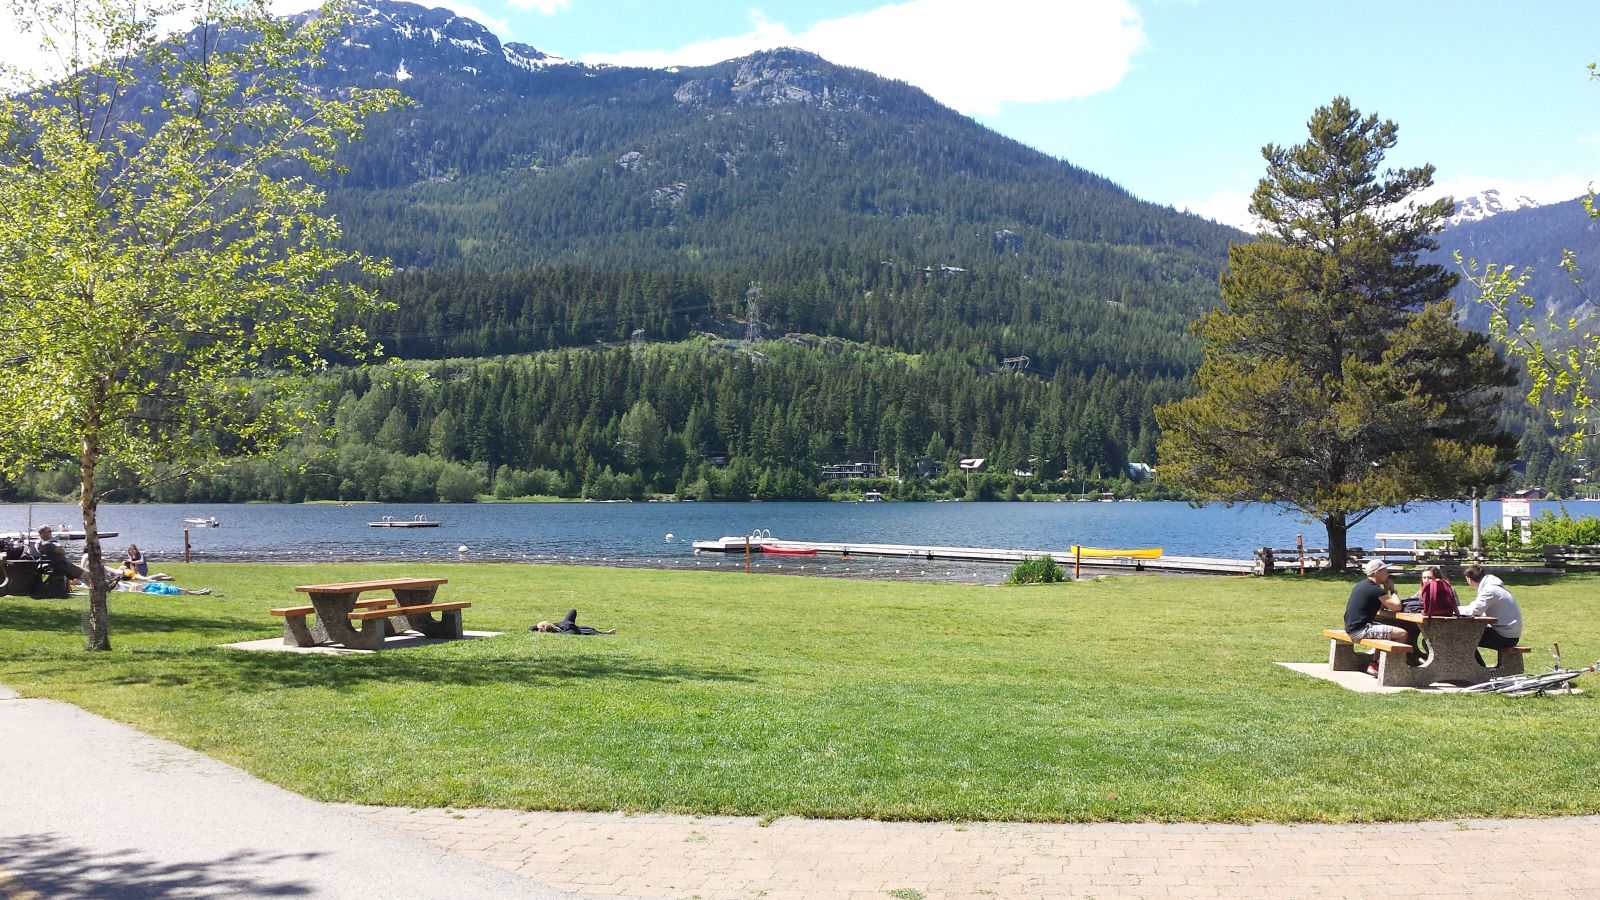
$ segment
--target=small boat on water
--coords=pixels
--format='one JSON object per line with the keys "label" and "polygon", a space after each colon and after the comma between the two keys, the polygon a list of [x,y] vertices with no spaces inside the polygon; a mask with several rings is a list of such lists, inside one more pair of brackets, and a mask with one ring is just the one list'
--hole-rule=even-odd
{"label": "small boat on water", "polygon": [[214,516],[207,518],[184,518],[184,524],[197,527],[219,527],[220,523]]}
{"label": "small boat on water", "polygon": [[795,544],[763,543],[758,546],[763,553],[779,555],[816,555],[817,548]]}
{"label": "small boat on water", "polygon": [[368,526],[373,527],[410,528],[439,527],[442,523],[438,520],[432,520],[418,514],[411,519],[397,519],[391,516],[385,516],[381,520],[369,521]]}

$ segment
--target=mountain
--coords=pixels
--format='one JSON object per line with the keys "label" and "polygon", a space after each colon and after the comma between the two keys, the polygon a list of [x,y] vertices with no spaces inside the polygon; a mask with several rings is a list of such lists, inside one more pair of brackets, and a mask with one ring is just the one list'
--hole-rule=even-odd
{"label": "mountain", "polygon": [[[364,139],[340,150],[345,172],[323,185],[348,243],[392,260],[399,271],[379,287],[395,306],[363,323],[386,351],[429,377],[407,380],[359,369],[328,376],[331,445],[308,440],[287,463],[237,468],[182,497],[429,499],[493,488],[497,495],[640,496],[645,490],[719,499],[815,497],[820,464],[878,459],[889,472],[913,473],[924,456],[954,469],[961,457],[987,457],[995,480],[952,478],[936,490],[975,496],[1067,491],[1061,472],[1114,488],[1129,459],[1154,460],[1154,407],[1182,395],[1201,355],[1189,323],[1219,302],[1218,278],[1237,230],[1136,198],[1111,181],[994,133],[910,86],[787,48],[711,65],[669,70],[572,64],[530,45],[504,42],[470,18],[409,3],[369,0],[305,79],[328,94],[352,87],[395,87],[412,103],[368,121]],[[878,485],[886,493],[923,491],[911,479]],[[1016,469],[1038,469],[1038,481],[1010,477]]]}
{"label": "mountain", "polygon": [[1498,189],[1487,189],[1478,193],[1456,199],[1455,210],[1448,220],[1450,226],[1482,221],[1501,213],[1533,208],[1537,208],[1540,204],[1523,195],[1503,195]]}
{"label": "mountain", "polygon": [[[762,321],[772,333],[801,331],[879,344],[910,353],[954,351],[988,359],[1028,354],[1037,371],[1114,369],[1182,376],[1199,358],[1186,325],[1217,300],[1217,277],[1235,230],[1135,198],[1103,178],[1009,140],[942,106],[918,89],[788,48],[704,67],[668,70],[572,65],[528,45],[502,43],[483,26],[447,11],[379,0],[367,4],[314,78],[327,87],[393,85],[415,105],[376,119],[343,157],[350,173],[329,195],[350,240],[435,286],[450,281],[443,273],[493,279],[483,290],[411,290],[393,322],[375,324],[389,346],[419,355],[491,352],[476,341],[399,341],[402,335],[476,333],[488,319],[502,323],[493,352],[537,351],[577,337],[547,323],[572,320],[575,306],[522,316],[526,297],[505,296],[515,273],[566,267],[589,272],[694,276],[694,302],[717,316],[741,315],[750,281],[762,286]],[[589,297],[582,318],[606,320],[584,338],[624,339],[638,327],[654,338],[683,337],[698,315],[646,318]],[[487,292],[486,305],[463,305],[460,294]]]}
{"label": "mountain", "polygon": [[[1453,255],[1458,252],[1464,260],[1476,260],[1480,267],[1487,262],[1531,271],[1532,276],[1524,291],[1535,300],[1536,316],[1551,314],[1564,318],[1593,308],[1593,300],[1586,282],[1577,282],[1561,268],[1563,250],[1571,250],[1580,271],[1592,277],[1600,268],[1600,224],[1588,215],[1580,198],[1560,203],[1504,211],[1484,219],[1463,222],[1446,229],[1439,237],[1440,249],[1431,260],[1456,270]],[[1482,330],[1486,326],[1488,311],[1474,301],[1475,291],[1464,280],[1454,294],[1468,326]]]}

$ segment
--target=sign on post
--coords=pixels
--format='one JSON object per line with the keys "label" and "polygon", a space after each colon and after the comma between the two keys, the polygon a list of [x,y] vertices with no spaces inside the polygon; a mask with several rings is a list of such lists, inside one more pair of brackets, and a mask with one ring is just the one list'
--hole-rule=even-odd
{"label": "sign on post", "polygon": [[1523,544],[1531,544],[1531,501],[1527,499],[1505,499],[1501,500],[1502,527],[1509,533],[1520,533]]}

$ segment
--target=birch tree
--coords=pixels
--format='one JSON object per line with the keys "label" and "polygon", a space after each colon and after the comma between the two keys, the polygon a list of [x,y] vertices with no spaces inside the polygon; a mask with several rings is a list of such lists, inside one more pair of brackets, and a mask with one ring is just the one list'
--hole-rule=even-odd
{"label": "birch tree", "polygon": [[11,0],[11,11],[49,60],[44,70],[3,72],[8,88],[0,106],[0,375],[7,389],[0,393],[0,470],[12,475],[29,466],[74,459],[79,475],[78,504],[86,533],[90,590],[86,648],[107,651],[111,645],[96,512],[104,496],[97,477],[113,461],[149,480],[200,472],[224,456],[270,450],[313,420],[301,387],[332,355],[363,353],[364,335],[345,324],[378,298],[350,280],[381,275],[385,265],[339,247],[340,225],[320,212],[323,195],[311,180],[334,172],[333,153],[359,134],[363,117],[399,102],[396,93],[378,90],[318,91],[301,79],[344,15],[335,5],[292,21],[271,17],[265,0]]}

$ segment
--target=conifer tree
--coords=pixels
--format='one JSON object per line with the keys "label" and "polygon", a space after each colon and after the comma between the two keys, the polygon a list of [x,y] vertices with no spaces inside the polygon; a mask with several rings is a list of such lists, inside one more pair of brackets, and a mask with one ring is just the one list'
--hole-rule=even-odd
{"label": "conifer tree", "polygon": [[1347,531],[1376,510],[1418,498],[1447,498],[1498,480],[1513,445],[1493,420],[1499,388],[1512,384],[1512,372],[1480,336],[1459,328],[1447,297],[1457,278],[1439,266],[1418,262],[1453,205],[1448,198],[1425,204],[1412,199],[1432,184],[1433,166],[1381,170],[1385,153],[1396,144],[1397,125],[1362,114],[1341,96],[1310,117],[1308,142],[1291,148],[1265,146],[1267,172],[1253,194],[1250,210],[1262,222],[1257,241],[1231,246],[1228,270],[1221,278],[1223,305],[1202,318],[1193,330],[1205,343],[1197,396],[1159,408],[1161,477],[1169,483],[1225,504],[1261,502],[1298,510],[1325,526],[1331,564],[1343,569],[1347,558]]}

